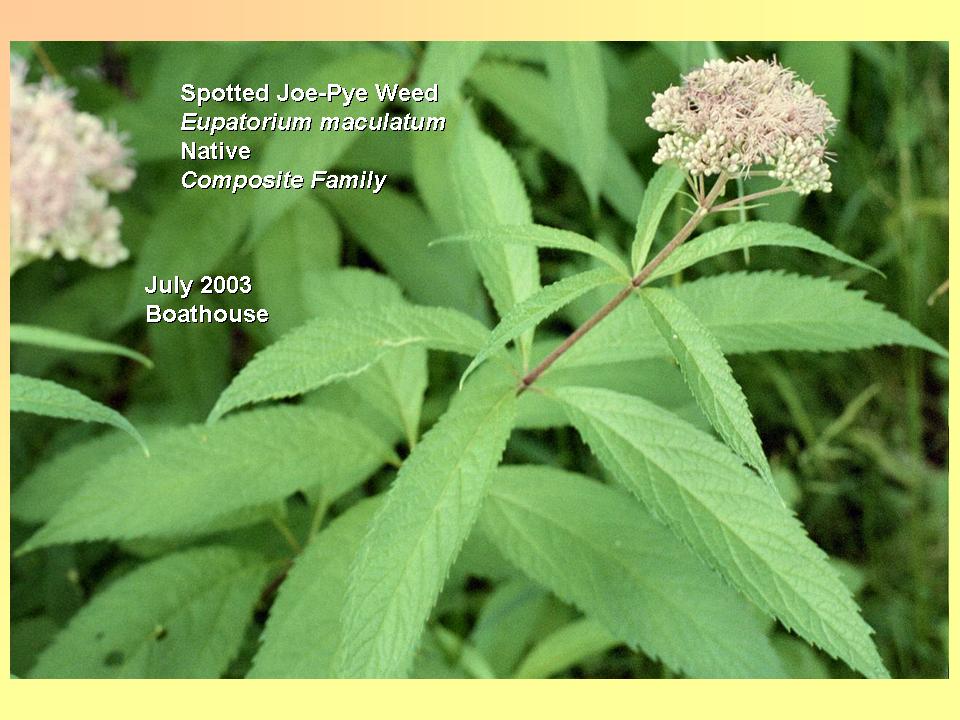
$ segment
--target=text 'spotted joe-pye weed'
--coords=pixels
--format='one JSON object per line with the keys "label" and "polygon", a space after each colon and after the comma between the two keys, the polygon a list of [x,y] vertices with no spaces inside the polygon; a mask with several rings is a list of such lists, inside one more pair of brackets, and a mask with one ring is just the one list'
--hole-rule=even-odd
{"label": "text 'spotted joe-pye weed'", "polygon": [[[82,483],[54,509],[33,514],[42,525],[17,552],[95,540],[159,544],[159,556],[119,578],[86,605],[38,658],[36,676],[221,675],[237,652],[255,607],[269,615],[248,675],[256,677],[403,677],[415,672],[429,646],[455,653],[475,677],[502,675],[501,668],[438,623],[425,628],[447,582],[497,566],[508,577],[525,577],[583,613],[550,647],[559,655],[564,642],[599,650],[625,644],[690,677],[781,677],[787,672],[770,639],[771,619],[867,678],[888,674],[851,592],[780,496],[750,410],[724,354],[784,350],[832,351],[901,343],[943,354],[941,346],[840,282],[769,271],[733,273],[689,282],[659,283],[716,254],[762,246],[797,248],[872,270],[809,232],[781,223],[745,222],[743,211],[768,194],[831,192],[828,140],[837,123],[823,98],[776,61],[710,61],[655,97],[647,124],[662,134],[654,161],[661,166],[646,188],[629,258],[583,235],[535,224],[515,165],[463,105],[444,151],[429,160],[449,179],[441,195],[454,209],[437,252],[468,248],[500,319],[493,330],[454,308],[411,304],[384,276],[356,273],[332,290],[363,301],[320,304],[313,317],[256,353],[220,395],[205,425],[170,427],[147,433],[150,457],[133,447],[89,468]],[[513,429],[573,426],[603,469],[596,479],[548,465],[500,465]],[[443,413],[420,438],[427,348],[473,357]],[[679,371],[697,407],[675,412],[603,377],[605,367],[629,362],[648,369],[655,384]],[[122,417],[92,402],[65,412],[65,388],[14,378],[13,409],[113,422],[135,433]],[[562,308],[605,293],[566,340],[533,342],[537,325]],[[537,248],[586,254],[593,268],[541,288]],[[674,236],[653,252],[664,213],[681,191],[689,198],[689,215]],[[305,541],[291,534],[279,508],[295,492],[311,505]],[[63,235],[54,242],[19,237],[16,257],[84,251]],[[282,530],[291,547],[272,555],[247,527],[266,518]],[[367,425],[342,408],[352,403],[384,409],[397,427]],[[397,468],[388,490],[368,498],[355,490],[385,466]],[[546,649],[515,673],[522,676],[549,675]],[[576,70],[570,56],[549,56],[546,67],[562,78]],[[29,481],[14,496],[14,512],[36,501]],[[770,188],[737,195],[745,179],[768,179]],[[119,254],[109,232],[88,253]],[[731,221],[692,238],[710,216]],[[301,396],[305,401],[244,409],[251,404]],[[112,188],[130,183],[121,173]]]}

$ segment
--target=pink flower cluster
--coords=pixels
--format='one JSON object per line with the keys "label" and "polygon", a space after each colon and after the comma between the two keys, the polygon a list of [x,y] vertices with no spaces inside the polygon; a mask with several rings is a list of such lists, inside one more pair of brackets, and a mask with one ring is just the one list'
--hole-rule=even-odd
{"label": "pink flower cluster", "polygon": [[15,56],[11,70],[11,273],[36,259],[47,259],[58,253],[70,260],[81,258],[96,266],[109,267],[127,258],[129,252],[119,241],[120,212],[108,204],[108,192],[127,190],[136,176],[129,164],[130,153],[117,133],[107,128],[101,120],[90,114],[74,111],[70,90],[47,78],[36,84],[25,83],[26,64]]}
{"label": "pink flower cluster", "polygon": [[655,96],[651,115],[645,120],[653,129],[667,134],[659,140],[659,149],[653,159],[658,165],[673,160],[694,176],[710,176],[725,172],[732,176],[746,177],[760,166],[766,166],[768,173],[802,195],[817,190],[829,192],[831,188],[826,142],[837,122],[824,100],[813,92],[812,87],[797,79],[794,73],[776,62],[747,59],[730,62],[719,60],[706,61],[702,67],[683,76],[681,87],[673,86]]}

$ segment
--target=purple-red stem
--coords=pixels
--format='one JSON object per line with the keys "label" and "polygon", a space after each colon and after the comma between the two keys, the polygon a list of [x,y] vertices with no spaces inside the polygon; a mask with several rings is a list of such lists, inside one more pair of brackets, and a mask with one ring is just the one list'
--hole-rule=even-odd
{"label": "purple-red stem", "polygon": [[682,243],[686,241],[706,215],[710,212],[714,202],[724,189],[728,178],[725,174],[721,174],[699,207],[666,246],[640,270],[630,283],[579,327],[551,352],[535,367],[522,378],[517,388],[518,396],[524,392],[571,347],[628,298],[634,290],[642,286],[650,276]]}

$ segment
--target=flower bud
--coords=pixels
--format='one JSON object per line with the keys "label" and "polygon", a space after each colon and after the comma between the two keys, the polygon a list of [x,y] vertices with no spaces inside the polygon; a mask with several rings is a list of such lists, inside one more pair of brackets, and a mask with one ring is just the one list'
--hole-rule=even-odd
{"label": "flower bud", "polygon": [[829,192],[831,187],[826,144],[837,123],[824,100],[790,71],[774,61],[758,61],[749,59],[736,61],[712,60],[684,76],[680,87],[672,86],[662,93],[655,94],[651,114],[645,121],[655,130],[665,133],[653,158],[655,163],[676,162],[693,176],[711,176],[723,171],[735,177],[747,177],[764,164],[773,175],[802,195],[817,190]]}

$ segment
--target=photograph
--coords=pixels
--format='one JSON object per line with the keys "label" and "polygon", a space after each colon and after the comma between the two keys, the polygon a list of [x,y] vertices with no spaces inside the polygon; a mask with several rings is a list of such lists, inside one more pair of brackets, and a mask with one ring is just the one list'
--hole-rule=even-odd
{"label": "photograph", "polygon": [[580,687],[595,679],[948,679],[948,407],[949,45],[941,40],[643,40],[633,40],[16,40],[9,43],[9,504],[9,662],[13,685],[51,679],[565,679]]}

